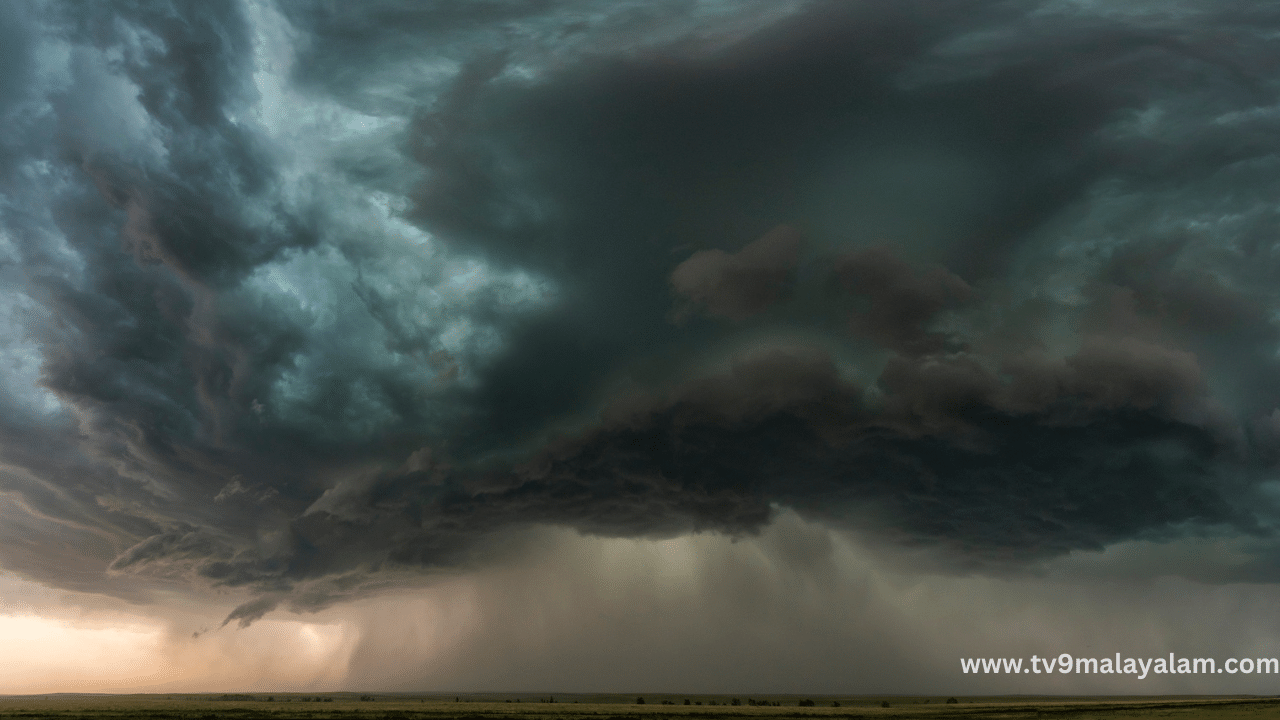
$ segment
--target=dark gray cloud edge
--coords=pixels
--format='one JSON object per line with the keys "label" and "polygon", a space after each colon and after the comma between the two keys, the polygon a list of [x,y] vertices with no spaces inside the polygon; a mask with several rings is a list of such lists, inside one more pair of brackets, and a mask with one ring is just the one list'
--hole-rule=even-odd
{"label": "dark gray cloud edge", "polygon": [[[13,367],[38,365],[43,395],[15,370],[0,425],[6,498],[0,564],[50,584],[143,599],[150,583],[248,588],[258,596],[226,619],[246,624],[280,606],[302,611],[494,557],[511,529],[550,523],[601,536],[666,537],[691,532],[756,533],[779,507],[935,550],[959,567],[990,573],[1125,540],[1209,533],[1258,536],[1260,558],[1246,579],[1265,580],[1274,511],[1263,492],[1279,450],[1272,213],[1261,202],[1276,158],[1274,10],[1224,2],[1142,15],[1061,5],[975,2],[812,4],[767,22],[751,7],[710,20],[634,8],[603,18],[572,4],[477,4],[472,14],[381,2],[344,21],[319,4],[290,4],[283,16],[251,6],[104,4],[87,16],[35,2],[2,17],[4,34],[32,39],[8,46],[0,108],[15,129],[3,143],[3,285]],[[292,97],[262,79],[288,31],[296,34]],[[462,69],[433,86],[414,62],[438,50],[437,67]],[[298,122],[273,125],[261,105],[297,102]]]}

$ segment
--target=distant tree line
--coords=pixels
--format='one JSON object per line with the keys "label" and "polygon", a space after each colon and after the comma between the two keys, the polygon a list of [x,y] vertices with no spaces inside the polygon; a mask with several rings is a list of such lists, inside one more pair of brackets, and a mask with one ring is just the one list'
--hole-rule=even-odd
{"label": "distant tree line", "polygon": [[[767,707],[782,707],[782,702],[773,700],[748,698],[745,703],[750,706]],[[798,701],[797,705],[801,707],[816,707],[817,702],[807,698]],[[743,699],[735,697],[723,702],[726,706],[739,706],[743,705]],[[681,703],[686,706],[694,705],[699,706],[704,705],[704,701],[684,698]],[[716,706],[723,704],[718,700],[710,699],[705,701],[705,705]],[[646,705],[646,699],[642,696],[636,696],[635,705]],[[659,700],[660,705],[675,705],[676,701],[669,699]],[[832,701],[831,707],[841,707],[840,701]]]}
{"label": "distant tree line", "polygon": [[[704,700],[695,700],[688,698],[683,698],[681,703],[685,706],[700,706],[704,705],[717,706],[722,704],[726,706],[740,706],[744,704],[743,699],[734,697],[724,701],[720,701],[712,699]],[[747,698],[745,704],[754,707],[781,707],[784,703],[775,700]],[[805,698],[797,702],[798,707],[816,707],[818,703],[814,699]],[[660,705],[676,705],[677,701],[670,699],[658,700]],[[636,696],[635,705],[646,705],[646,699],[642,696]],[[841,702],[832,700],[831,707],[836,708],[842,707]],[[889,707],[886,701],[881,707]],[[555,702],[551,700],[542,700],[542,702]]]}

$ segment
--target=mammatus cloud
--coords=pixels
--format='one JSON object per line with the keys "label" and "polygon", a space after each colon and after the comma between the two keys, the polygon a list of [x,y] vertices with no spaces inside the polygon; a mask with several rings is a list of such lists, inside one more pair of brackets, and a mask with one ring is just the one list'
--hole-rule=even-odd
{"label": "mammatus cloud", "polygon": [[245,627],[277,608],[307,612],[506,559],[523,531],[549,525],[609,538],[674,538],[701,531],[754,537],[783,513],[931,553],[968,572],[1008,573],[1080,551],[1201,536],[1256,543],[1220,580],[1271,580],[1277,383],[1272,211],[1264,200],[1275,188],[1274,12],[1251,4],[1108,5],[1047,2],[1015,7],[976,0],[941,11],[914,3],[677,4],[479,3],[452,10],[410,3],[101,4],[86,14],[58,2],[15,4],[0,15],[0,112],[11,131],[0,141],[0,327],[4,328],[0,447],[0,565],[44,583],[144,600],[166,589],[242,589],[253,596],[225,619]]}

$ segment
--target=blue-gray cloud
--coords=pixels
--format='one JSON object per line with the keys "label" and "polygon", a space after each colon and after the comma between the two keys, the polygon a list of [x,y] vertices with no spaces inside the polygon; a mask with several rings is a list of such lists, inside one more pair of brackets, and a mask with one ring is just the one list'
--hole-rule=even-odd
{"label": "blue-gray cloud", "polygon": [[[834,525],[861,527],[989,571],[1124,541],[1204,534],[1251,535],[1269,558],[1272,469],[1280,449],[1274,244],[1276,11],[1250,3],[1003,4],[973,0],[938,8],[917,3],[281,3],[95,3],[82,12],[58,2],[13,3],[0,13],[0,113],[10,130],[0,141],[0,457],[5,507],[0,564],[45,582],[135,596],[155,582],[248,587],[262,596],[227,619],[249,622],[276,607],[311,608],[394,583],[398,574],[484,564],[510,529],[550,523],[609,537],[758,532],[782,505]],[[1270,580],[1260,559],[1245,576]]]}

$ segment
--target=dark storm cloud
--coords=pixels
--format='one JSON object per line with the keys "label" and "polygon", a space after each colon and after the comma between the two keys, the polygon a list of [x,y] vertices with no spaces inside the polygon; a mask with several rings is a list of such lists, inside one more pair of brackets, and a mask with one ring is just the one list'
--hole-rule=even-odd
{"label": "dark storm cloud", "polygon": [[261,596],[227,617],[246,625],[278,606],[304,611],[406,580],[401,573],[475,567],[502,555],[509,530],[552,523],[603,536],[666,537],[690,532],[757,533],[783,505],[837,526],[862,527],[978,565],[1025,563],[1074,550],[1189,532],[1266,535],[1274,513],[1265,493],[1276,445],[1274,213],[1264,201],[1276,187],[1275,11],[1249,4],[1091,7],[1070,3],[1008,5],[975,0],[955,3],[666,4],[484,3],[200,3],[13,6],[1,16],[0,111],[6,118],[0,265],[7,392],[0,413],[6,536],[41,540],[0,544],[0,563],[46,582],[123,594],[161,582],[247,587]]}
{"label": "dark storm cloud", "polygon": [[837,260],[836,272],[849,291],[869,298],[870,308],[854,316],[853,327],[856,332],[864,333],[881,345],[905,355],[918,355],[943,349],[943,337],[925,330],[925,325],[941,311],[966,299],[971,295],[971,288],[961,279],[943,268],[935,268],[917,276],[912,268],[886,248],[874,248],[847,254]]}
{"label": "dark storm cloud", "polygon": [[780,298],[798,259],[801,238],[794,229],[780,225],[732,255],[717,249],[696,252],[672,271],[671,282],[674,292],[705,308],[706,314],[741,320],[760,313]]}
{"label": "dark storm cloud", "polygon": [[771,505],[779,502],[837,523],[872,522],[906,542],[946,546],[971,561],[1020,561],[1170,530],[1175,523],[1228,524],[1251,529],[1249,514],[1232,506],[1230,485],[1216,467],[1231,456],[1228,440],[1179,415],[1193,417],[1204,393],[1193,357],[1176,351],[1124,340],[1097,339],[1063,362],[1026,363],[1007,369],[1004,379],[969,359],[895,360],[879,379],[884,391],[874,408],[863,400],[863,390],[841,380],[829,357],[812,350],[773,351],[743,360],[723,375],[695,381],[664,398],[636,398],[609,409],[601,426],[555,443],[512,472],[437,485],[415,475],[381,479],[365,492],[328,506],[312,535],[337,548],[360,544],[362,527],[391,527],[406,540],[389,558],[428,565],[472,544],[469,535],[532,522],[553,522],[598,535],[663,537],[708,529],[735,534],[756,532],[772,515]]}
{"label": "dark storm cloud", "polygon": [[[944,82],[930,74],[931,48],[981,30],[983,21],[1019,22],[984,3],[931,6],[869,4],[820,4],[719,53],[684,58],[679,48],[620,58],[591,58],[545,84],[503,83],[487,59],[418,123],[420,156],[430,173],[415,210],[426,224],[449,230],[451,242],[567,277],[566,299],[575,309],[552,326],[517,343],[522,361],[510,371],[523,377],[536,371],[547,378],[536,395],[498,370],[491,377],[493,422],[536,428],[544,414],[564,412],[565,398],[583,398],[602,370],[686,339],[661,320],[670,300],[650,279],[682,259],[700,265],[717,253],[736,252],[780,223],[792,223],[818,246],[857,246],[889,240],[913,246],[974,282],[999,272],[1014,244],[1029,231],[1072,204],[1119,159],[1096,141],[1101,124],[1132,101],[1101,78],[1105,56],[1082,68],[1073,44],[1090,42],[1087,26],[1074,27],[1034,64],[1021,55],[1031,50],[1016,39],[997,51],[1008,65],[977,77]],[[1123,57],[1145,46],[1123,34],[1109,45]],[[547,333],[575,339],[545,344]]]}

